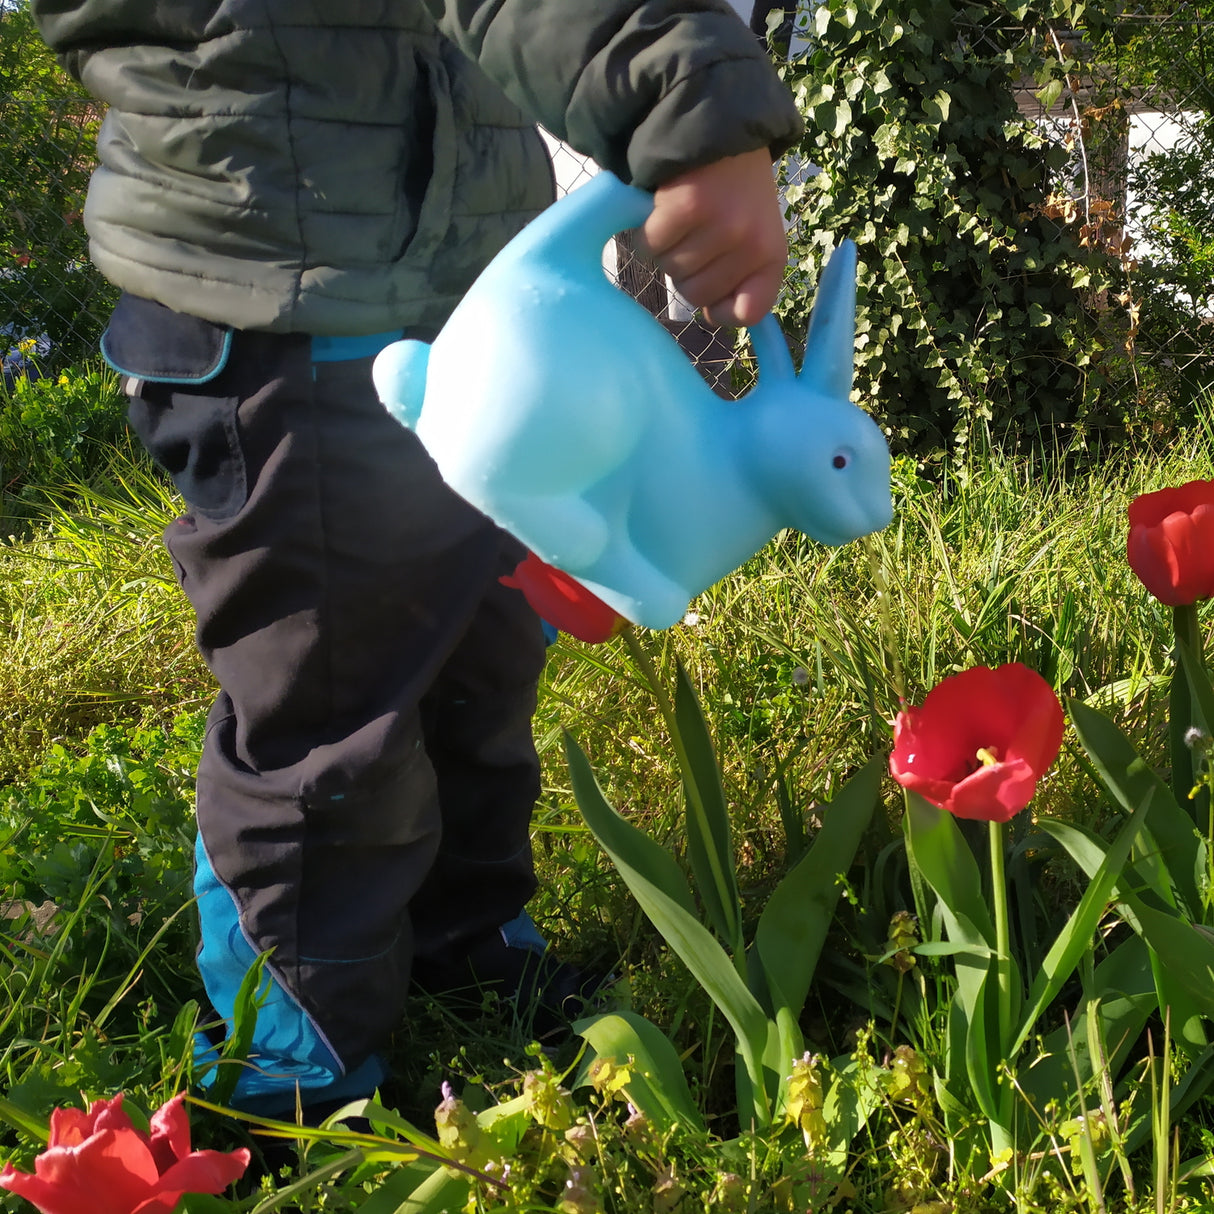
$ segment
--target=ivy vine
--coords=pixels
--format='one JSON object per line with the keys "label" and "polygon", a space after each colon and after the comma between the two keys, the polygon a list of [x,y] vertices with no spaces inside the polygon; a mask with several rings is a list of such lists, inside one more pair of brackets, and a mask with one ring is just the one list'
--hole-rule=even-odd
{"label": "ivy vine", "polygon": [[882,421],[894,449],[932,458],[963,445],[981,428],[1000,441],[1039,437],[1042,427],[1079,428],[1120,424],[1101,398],[1102,375],[1092,374],[1109,334],[1092,304],[1118,274],[1118,260],[1088,243],[1047,204],[1053,180],[1065,169],[1066,155],[1017,104],[1035,93],[1046,107],[1054,103],[1075,66],[1058,32],[1092,21],[1082,0],[1057,0],[1048,12],[993,0],[821,0],[815,11],[811,48],[784,68],[806,123],[806,134],[785,169],[792,216],[793,281],[780,308],[788,332],[804,335],[814,285],[828,252],[846,235],[858,243],[857,390],[860,401]]}

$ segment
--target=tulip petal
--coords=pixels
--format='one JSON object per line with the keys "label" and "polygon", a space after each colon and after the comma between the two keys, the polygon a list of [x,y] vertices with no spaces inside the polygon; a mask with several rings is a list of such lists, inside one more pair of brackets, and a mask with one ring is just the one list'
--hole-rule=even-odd
{"label": "tulip petal", "polygon": [[69,1189],[31,1174],[18,1171],[7,1164],[0,1174],[0,1188],[14,1193],[30,1202],[43,1214],[94,1214],[97,1208],[90,1193]]}
{"label": "tulip petal", "polygon": [[78,1146],[98,1130],[133,1131],[134,1127],[122,1106],[123,1094],[119,1093],[112,1098],[94,1101],[86,1112],[72,1107],[56,1108],[51,1112],[48,1146]]}
{"label": "tulip petal", "polygon": [[1013,663],[1000,668],[1003,694],[1012,710],[1014,723],[1000,756],[1004,760],[1022,759],[1038,777],[1046,771],[1056,759],[1061,748],[1065,727],[1064,714],[1060,703],[1052,688],[1037,672],[1021,664]]}
{"label": "tulip petal", "polygon": [[250,1159],[250,1153],[245,1147],[229,1152],[202,1150],[193,1152],[173,1165],[160,1179],[158,1189],[162,1192],[219,1194],[245,1173]]}
{"label": "tulip petal", "polygon": [[1139,528],[1131,531],[1127,540],[1127,559],[1133,571],[1150,594],[1164,604],[1171,606],[1180,605],[1177,583],[1178,575],[1172,557],[1172,553],[1161,530],[1156,526],[1149,528]]}
{"label": "tulip petal", "polygon": [[1006,822],[1024,809],[1032,799],[1036,786],[1036,777],[1030,767],[1022,759],[980,768],[958,784],[946,808],[957,817],[972,820]]}
{"label": "tulip petal", "polygon": [[144,1137],[133,1125],[123,1106],[124,1094],[119,1093],[110,1099],[94,1101],[90,1106],[89,1115],[92,1122],[92,1132],[96,1133],[103,1130],[110,1130],[122,1133],[131,1132]]}
{"label": "tulip petal", "polygon": [[1198,599],[1214,598],[1214,501],[1201,503],[1190,513],[1194,523],[1195,559],[1194,580],[1198,585]]}
{"label": "tulip petal", "polygon": [[1191,514],[1204,504],[1214,504],[1214,481],[1193,480],[1180,486],[1167,488],[1138,496],[1129,504],[1128,513],[1130,528],[1156,526],[1173,513]]}
{"label": "tulip petal", "polygon": [[902,786],[917,793],[930,803],[940,808],[945,808],[951,797],[957,782],[942,780],[934,780],[920,777],[914,772],[899,773],[891,769],[891,773]]}
{"label": "tulip petal", "polygon": [[1205,563],[1203,556],[1197,549],[1194,520],[1191,515],[1177,512],[1164,519],[1153,534],[1159,534],[1161,545],[1166,546],[1170,571],[1178,605],[1196,602],[1202,586],[1201,568]]}
{"label": "tulip petal", "polygon": [[1190,513],[1175,512],[1158,524],[1163,541],[1168,546],[1178,602],[1171,605],[1186,605],[1214,595],[1214,505],[1202,503]]}
{"label": "tulip petal", "polygon": [[930,706],[926,701],[922,708],[911,708],[900,713],[895,723],[895,745],[890,769],[913,775],[919,779],[952,782],[962,777],[972,766],[973,754],[957,731],[947,727],[943,719],[949,716],[947,712],[938,713],[942,720],[937,725],[935,709],[942,707],[939,699]]}
{"label": "tulip petal", "polygon": [[152,1117],[150,1122],[152,1154],[159,1172],[163,1174],[178,1161],[188,1156],[191,1150],[191,1140],[188,1116],[184,1106],[184,1095],[178,1094],[160,1108]]}
{"label": "tulip petal", "polygon": [[88,1112],[71,1107],[56,1108],[51,1112],[48,1141],[48,1147],[59,1147],[78,1146],[90,1136],[93,1131],[94,1117]]}
{"label": "tulip petal", "polygon": [[70,1214],[128,1214],[135,1205],[154,1192],[159,1178],[147,1144],[135,1130],[109,1130],[94,1134],[80,1146],[48,1148],[35,1159],[35,1177],[19,1173],[4,1176],[6,1186],[26,1197],[31,1191],[40,1194],[35,1204],[54,1198],[53,1206],[39,1206],[45,1210]]}
{"label": "tulip petal", "polygon": [[183,1195],[181,1192],[164,1192],[147,1199],[132,1209],[129,1214],[172,1214]]}

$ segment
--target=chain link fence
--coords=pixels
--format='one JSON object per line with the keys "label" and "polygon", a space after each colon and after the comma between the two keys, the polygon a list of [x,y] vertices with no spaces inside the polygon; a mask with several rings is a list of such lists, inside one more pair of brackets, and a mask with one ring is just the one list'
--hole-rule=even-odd
{"label": "chain link fence", "polygon": [[[671,282],[640,249],[632,232],[623,232],[604,251],[604,270],[617,284],[640,302],[676,339],[710,386],[722,396],[736,396],[734,379],[735,345],[733,332],[714,329],[700,322],[691,306],[678,293]],[[595,163],[545,132],[553,164],[558,194],[563,195],[588,181],[599,169]]]}
{"label": "chain link fence", "polygon": [[1048,204],[1056,216],[1076,226],[1081,242],[1108,253],[1121,265],[1121,287],[1088,300],[1116,332],[1139,387],[1194,395],[1214,384],[1214,7],[1207,2],[1170,5],[1167,12],[1129,11],[1120,14],[1111,32],[1093,40],[1080,31],[1055,31],[1049,49],[1066,72],[1049,91],[1026,87],[1019,96],[1020,110],[1068,153],[1063,169],[1054,172]]}
{"label": "chain link fence", "polygon": [[[1206,4],[1181,4],[1165,15],[1143,12],[1123,13],[1113,34],[1093,43],[1080,32],[1058,31],[1052,51],[1067,67],[1064,86],[1055,94],[1027,81],[1017,97],[1021,112],[1070,153],[1066,167],[1052,183],[1051,204],[1060,216],[1078,225],[1082,238],[1115,253],[1124,268],[1124,290],[1088,303],[1115,315],[1134,364],[1186,378],[1198,389],[1214,381],[1214,26]],[[89,265],[82,215],[100,111],[78,96],[44,95],[26,88],[16,95],[0,96],[0,125],[7,135],[0,149],[0,181],[7,203],[0,211],[0,352],[8,375],[34,356],[42,366],[64,366],[94,351],[115,293]],[[604,252],[605,269],[664,324],[718,391],[731,394],[734,335],[709,330],[625,232]],[[595,165],[555,140],[549,140],[560,191],[574,189],[596,171]]]}
{"label": "chain link fence", "polygon": [[6,134],[0,149],[0,187],[6,202],[0,209],[0,355],[7,376],[34,360],[42,367],[67,365],[93,352],[116,293],[90,265],[82,216],[86,189],[94,162],[94,147],[100,116],[99,107],[75,97],[33,97],[25,95],[0,97],[0,127]]}

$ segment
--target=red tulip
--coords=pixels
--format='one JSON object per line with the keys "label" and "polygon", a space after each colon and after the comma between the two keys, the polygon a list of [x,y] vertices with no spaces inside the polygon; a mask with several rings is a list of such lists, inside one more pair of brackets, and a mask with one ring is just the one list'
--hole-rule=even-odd
{"label": "red tulip", "polygon": [[1127,541],[1127,558],[1132,569],[1149,592],[1161,602],[1170,606],[1186,606],[1214,596],[1214,481],[1191,481],[1181,486],[1139,496],[1129,505],[1129,531]]}
{"label": "red tulip", "polygon": [[168,1102],[151,1118],[150,1136],[136,1129],[122,1108],[122,1093],[112,1099],[94,1102],[87,1113],[67,1107],[52,1111],[48,1148],[35,1159],[35,1174],[22,1173],[7,1164],[0,1174],[0,1186],[28,1199],[43,1214],[170,1214],[185,1193],[219,1194],[244,1173],[251,1156],[246,1148],[226,1153],[211,1150],[191,1151],[189,1121],[180,1094]]}
{"label": "red tulip", "polygon": [[909,707],[898,714],[890,770],[895,779],[936,806],[962,818],[1005,822],[1026,807],[1034,794],[1037,782],[1057,756],[1061,745],[1064,723],[1062,708],[1050,685],[1037,672],[1014,662],[997,668],[975,667],[945,679],[929,692],[921,708]]}
{"label": "red tulip", "polygon": [[584,642],[599,643],[617,635],[629,622],[569,575],[529,553],[526,559],[517,566],[513,575],[500,578],[501,584],[521,590],[532,608],[552,626]]}

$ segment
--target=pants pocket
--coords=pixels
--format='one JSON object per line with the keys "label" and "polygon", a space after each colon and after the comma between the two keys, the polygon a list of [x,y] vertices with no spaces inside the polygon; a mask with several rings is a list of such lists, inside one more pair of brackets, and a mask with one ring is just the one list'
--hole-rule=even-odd
{"label": "pants pocket", "polygon": [[239,511],[247,497],[247,478],[237,419],[239,398],[225,381],[234,335],[231,328],[172,310],[154,301],[127,293],[120,297],[101,341],[101,351],[109,364],[126,376],[129,423],[149,452],[168,473],[192,510],[215,519],[227,518]]}
{"label": "pants pocket", "polygon": [[238,425],[239,397],[212,396],[198,389],[141,381],[136,394],[129,397],[128,418],[130,425],[153,458],[169,475],[192,512],[217,520],[230,518],[244,506],[247,498],[246,466]]}

